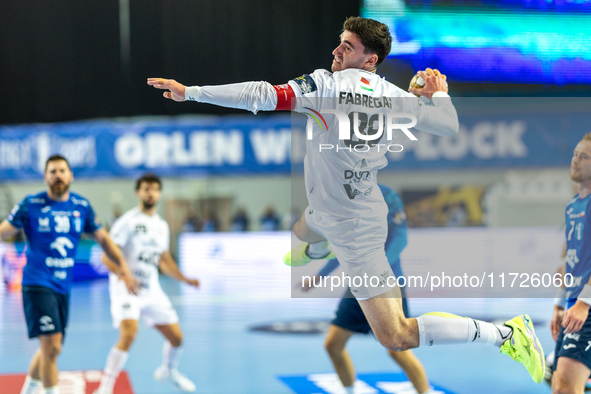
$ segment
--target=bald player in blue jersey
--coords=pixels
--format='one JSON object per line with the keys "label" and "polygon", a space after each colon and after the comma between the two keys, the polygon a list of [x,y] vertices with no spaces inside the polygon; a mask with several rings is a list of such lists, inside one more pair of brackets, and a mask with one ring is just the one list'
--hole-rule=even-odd
{"label": "bald player in blue jersey", "polygon": [[[357,301],[348,289],[341,301],[329,328],[325,342],[325,346],[341,382],[348,394],[354,393],[355,371],[350,356],[345,348],[347,342],[354,333],[368,334],[371,330],[369,323]],[[385,245],[386,255],[396,277],[403,276],[400,261],[400,254],[407,244],[407,232],[406,217],[402,200],[398,194],[386,186],[378,184],[388,207],[388,233]],[[399,351],[388,350],[389,354],[393,359],[404,371],[418,393],[422,394],[432,392],[423,366],[411,350]],[[332,259],[318,272],[317,277],[327,276],[339,266],[338,259]],[[409,316],[408,307],[403,288],[401,288],[402,300],[402,306],[405,316]],[[307,283],[302,289],[307,292],[310,288]],[[317,278],[316,283],[322,283]],[[316,282],[310,280],[310,284]]]}
{"label": "bald player in blue jersey", "polygon": [[58,379],[57,358],[61,350],[68,319],[69,307],[69,296],[72,284],[73,268],[77,246],[82,233],[88,233],[100,244],[104,251],[119,267],[118,273],[130,292],[136,292],[137,282],[133,277],[120,251],[100,224],[88,200],[68,190],[73,179],[73,175],[68,162],[63,156],[55,155],[47,159],[44,178],[49,190],[25,198],[14,207],[7,219],[0,224],[0,242],[11,237],[23,229],[27,238],[27,263],[23,269],[22,290],[22,297],[29,338],[39,337],[40,346],[33,357],[21,394],[34,394],[42,384],[46,394],[59,394]]}
{"label": "bald player in blue jersey", "polygon": [[579,193],[567,203],[565,214],[566,222],[566,243],[565,264],[561,272],[567,274],[566,286],[555,302],[554,312],[551,322],[551,331],[556,342],[554,368],[555,372],[552,377],[552,389],[554,394],[571,393],[584,393],[587,381],[591,374],[591,318],[589,311],[591,304],[591,133],[587,133],[576,146],[571,163],[570,174],[571,179],[578,184]]}

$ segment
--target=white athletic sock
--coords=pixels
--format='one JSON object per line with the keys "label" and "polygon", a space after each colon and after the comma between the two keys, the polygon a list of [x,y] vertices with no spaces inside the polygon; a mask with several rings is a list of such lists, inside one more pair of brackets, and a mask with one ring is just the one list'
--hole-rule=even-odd
{"label": "white athletic sock", "polygon": [[420,394],[431,394],[435,393],[435,391],[433,387],[430,387],[428,390]]}
{"label": "white athletic sock", "polygon": [[180,362],[180,357],[181,359],[183,351],[182,347],[173,347],[169,341],[165,341],[163,347],[163,366],[167,367],[169,371],[176,370]]}
{"label": "white athletic sock", "polygon": [[329,254],[331,250],[330,246],[328,242],[329,241],[322,241],[320,242],[314,243],[310,243],[306,252],[310,258],[321,258]]}
{"label": "white athletic sock", "polygon": [[444,344],[476,343],[500,347],[504,341],[511,337],[512,330],[506,326],[498,326],[491,323],[481,321],[469,318],[465,318],[447,313],[425,314],[417,318],[419,328],[420,347]]}
{"label": "white athletic sock", "polygon": [[30,375],[27,375],[22,389],[20,394],[34,394],[37,390],[42,384],[43,383],[39,380],[31,378]]}
{"label": "white athletic sock", "polygon": [[355,394],[355,391],[354,386],[346,386],[345,388],[344,386],[345,392],[347,394]]}
{"label": "white athletic sock", "polygon": [[123,368],[128,358],[128,352],[120,350],[114,346],[111,349],[108,356],[101,380],[99,390],[103,390],[109,392],[113,390],[116,381],[119,374]]}
{"label": "white athletic sock", "polygon": [[57,385],[49,388],[44,388],[45,394],[59,394],[59,389]]}

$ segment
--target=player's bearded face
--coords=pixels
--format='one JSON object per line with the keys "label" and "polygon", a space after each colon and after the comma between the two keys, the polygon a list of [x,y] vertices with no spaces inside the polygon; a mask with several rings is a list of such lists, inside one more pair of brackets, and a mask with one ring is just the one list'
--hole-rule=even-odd
{"label": "player's bearded face", "polygon": [[583,140],[576,147],[571,161],[570,176],[573,181],[580,183],[587,182],[591,181],[591,141],[587,141]]}
{"label": "player's bearded face", "polygon": [[45,180],[52,194],[60,196],[66,193],[69,189],[70,184],[73,179],[73,175],[68,165],[65,161],[53,161],[48,164],[45,175]]}
{"label": "player's bearded face", "polygon": [[331,69],[333,72],[340,71],[350,68],[364,69],[364,67],[370,55],[364,53],[365,48],[357,36],[357,35],[349,31],[344,31],[340,37],[340,44],[332,53],[334,57],[332,62]]}
{"label": "player's bearded face", "polygon": [[159,184],[155,182],[151,183],[142,182],[137,192],[138,198],[140,199],[141,203],[145,209],[150,209],[155,206],[158,202],[160,198],[161,192]]}

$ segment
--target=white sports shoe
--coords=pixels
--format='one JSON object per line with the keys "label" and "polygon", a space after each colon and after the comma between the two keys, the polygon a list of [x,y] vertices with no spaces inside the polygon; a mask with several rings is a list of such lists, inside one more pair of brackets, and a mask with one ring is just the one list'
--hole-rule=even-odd
{"label": "white sports shoe", "polygon": [[155,370],[154,375],[154,379],[158,381],[165,381],[169,380],[180,390],[186,392],[192,392],[196,391],[196,386],[192,381],[175,369],[170,371],[168,369],[166,366],[160,366]]}
{"label": "white sports shoe", "polygon": [[154,379],[158,381],[165,381],[169,379],[170,378],[170,374],[168,368],[165,367],[167,366],[161,365],[155,370],[154,375]]}

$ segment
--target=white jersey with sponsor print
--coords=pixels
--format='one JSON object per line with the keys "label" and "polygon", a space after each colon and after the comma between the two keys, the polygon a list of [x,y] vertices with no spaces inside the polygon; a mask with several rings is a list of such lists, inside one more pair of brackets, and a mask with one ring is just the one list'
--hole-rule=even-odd
{"label": "white jersey with sponsor print", "polygon": [[[170,232],[168,224],[157,214],[149,216],[142,212],[140,208],[136,207],[127,212],[116,221],[110,231],[110,235],[115,243],[120,247],[133,275],[139,280],[142,290],[139,295],[148,293],[152,290],[160,289],[158,274],[158,268],[160,257],[163,253],[169,250],[169,244]],[[112,285],[120,281],[112,272],[109,279]]]}
{"label": "white jersey with sponsor print", "polygon": [[[377,184],[376,173],[388,163],[385,157],[390,140],[387,131],[388,125],[408,123],[413,120],[406,115],[413,115],[417,125],[407,131],[418,130],[441,136],[456,134],[459,128],[457,113],[447,93],[437,91],[427,106],[424,101],[392,84],[374,73],[358,69],[348,69],[333,73],[320,69],[290,81],[286,84],[273,86],[267,82],[248,82],[216,86],[194,86],[185,88],[185,99],[232,108],[246,109],[256,113],[262,110],[293,110],[309,115],[312,120],[313,138],[307,142],[307,155],[305,159],[305,177],[308,200],[312,208],[329,215],[345,218],[387,214],[387,208]],[[341,125],[353,137],[339,139]],[[328,111],[336,109],[341,111],[343,121],[337,121],[337,115]],[[400,128],[389,127],[399,134]],[[351,129],[357,129],[358,138]],[[293,107],[292,96],[297,101]],[[366,153],[364,146],[372,149]],[[379,133],[381,118],[382,135]],[[356,147],[357,151],[346,152]],[[381,139],[373,139],[379,134]],[[399,117],[393,114],[406,114]]]}
{"label": "white jersey with sponsor print", "polygon": [[[439,91],[431,105],[425,105],[424,101],[392,84],[374,73],[356,69],[349,69],[333,73],[320,69],[288,82],[296,96],[295,111],[309,115],[308,123],[313,125],[312,139],[307,139],[307,153],[305,159],[305,181],[308,199],[312,208],[336,217],[386,216],[388,210],[377,183],[377,171],[387,165],[386,155],[389,146],[393,151],[400,150],[400,146],[394,146],[387,133],[388,124],[410,123],[414,118],[400,114],[410,114],[416,118],[416,128],[407,130],[415,136],[417,129],[438,135],[449,135],[458,131],[457,114],[449,96]],[[349,124],[345,130],[349,132],[351,139],[340,139],[341,123],[346,123],[348,118]],[[381,134],[379,139],[361,140],[353,130],[356,122],[359,135],[369,138]],[[329,110],[341,110],[341,119]],[[402,133],[401,129],[392,127],[394,133]]]}

